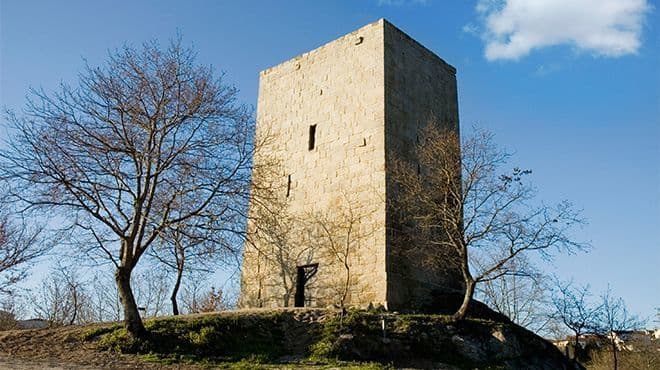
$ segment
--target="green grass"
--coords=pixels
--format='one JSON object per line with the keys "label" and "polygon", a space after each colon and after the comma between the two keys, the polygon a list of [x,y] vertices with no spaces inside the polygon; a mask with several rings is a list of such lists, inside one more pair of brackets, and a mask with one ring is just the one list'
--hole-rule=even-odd
{"label": "green grass", "polygon": [[121,328],[121,324],[114,324],[114,325],[95,328],[84,332],[81,336],[81,340],[85,341],[89,341],[97,338],[105,334],[113,332]]}
{"label": "green grass", "polygon": [[98,349],[127,353],[147,354],[164,358],[187,356],[187,358],[240,360],[252,356],[257,356],[267,359],[274,359],[283,354],[284,350],[282,343],[284,339],[283,324],[285,319],[283,314],[261,315],[257,318],[226,315],[210,315],[192,319],[169,318],[145,321],[145,326],[149,334],[147,338],[139,340],[130,336],[126,330],[118,326],[96,330],[84,334],[84,339],[89,340],[100,338],[97,342]]}
{"label": "green grass", "polygon": [[[319,369],[339,368],[348,369],[386,369],[392,366],[431,368],[439,364],[447,364],[462,368],[503,368],[505,360],[492,354],[488,363],[476,363],[466,356],[453,337],[473,338],[488,341],[494,331],[504,329],[514,332],[521,343],[532,343],[528,333],[521,328],[488,320],[474,319],[452,322],[447,315],[413,315],[355,310],[349,310],[346,315],[328,314],[323,324],[298,322],[293,311],[278,311],[254,313],[231,313],[149,320],[144,323],[150,335],[142,340],[134,339],[119,325],[91,330],[83,335],[86,340],[95,342],[100,349],[126,353],[138,353],[144,361],[166,364],[185,363],[232,369],[312,368]],[[530,347],[529,351],[533,357],[539,348]],[[382,328],[382,320],[385,320],[385,334]]]}
{"label": "green grass", "polygon": [[394,368],[390,366],[372,362],[334,361],[312,362],[306,360],[298,362],[285,364],[273,363],[260,357],[256,356],[247,357],[236,361],[227,361],[204,359],[186,356],[163,355],[153,354],[140,355],[140,359],[146,362],[164,365],[181,364],[193,364],[199,366],[213,368],[221,368],[235,370],[282,369],[283,365],[287,369],[318,369],[327,370],[334,369],[357,370],[389,370]]}

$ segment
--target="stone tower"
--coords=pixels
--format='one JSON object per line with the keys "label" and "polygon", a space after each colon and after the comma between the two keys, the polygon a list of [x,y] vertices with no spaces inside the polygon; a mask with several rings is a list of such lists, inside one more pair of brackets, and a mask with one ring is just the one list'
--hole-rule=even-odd
{"label": "stone tower", "polygon": [[[248,227],[249,240],[244,250],[240,306],[245,307],[324,306],[342,304],[354,306],[381,305],[392,310],[412,310],[427,304],[431,290],[452,291],[461,289],[460,279],[455,274],[423,266],[413,257],[400,252],[388,228],[393,219],[387,206],[394,195],[387,169],[389,160],[403,148],[415,145],[418,129],[430,121],[458,131],[458,113],[455,69],[440,58],[387,21],[381,19],[316,49],[261,72],[257,112],[257,140],[266,143],[254,158],[253,190]],[[270,207],[255,199],[261,188],[271,190],[263,198],[273,202]]]}

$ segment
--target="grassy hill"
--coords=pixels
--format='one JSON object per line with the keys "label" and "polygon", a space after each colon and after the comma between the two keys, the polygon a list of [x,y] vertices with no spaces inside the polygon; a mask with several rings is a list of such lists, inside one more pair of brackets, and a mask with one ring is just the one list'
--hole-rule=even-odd
{"label": "grassy hill", "polygon": [[396,367],[452,369],[497,369],[520,368],[551,369],[571,368],[571,364],[553,345],[532,333],[509,322],[472,318],[455,324],[444,315],[414,315],[369,311],[350,311],[343,315],[334,310],[306,309],[284,309],[280,310],[240,310],[201,315],[191,315],[147,320],[145,324],[151,335],[146,341],[132,340],[120,324],[113,324],[8,332],[0,334],[0,359],[8,354],[16,357],[48,361],[64,360],[71,364],[84,363],[100,366],[112,366],[123,360],[122,366],[181,368],[343,368],[372,369]]}

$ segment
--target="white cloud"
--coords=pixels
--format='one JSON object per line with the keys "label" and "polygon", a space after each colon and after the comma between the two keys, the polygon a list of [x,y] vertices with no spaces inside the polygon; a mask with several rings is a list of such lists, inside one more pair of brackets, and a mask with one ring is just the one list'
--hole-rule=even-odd
{"label": "white cloud", "polygon": [[481,33],[486,44],[485,55],[488,60],[507,59],[518,59],[529,54],[533,50],[556,45],[570,45],[579,50],[585,50],[601,56],[616,57],[637,52],[641,44],[640,39],[644,17],[652,9],[646,0],[479,0],[476,9],[484,23]]}

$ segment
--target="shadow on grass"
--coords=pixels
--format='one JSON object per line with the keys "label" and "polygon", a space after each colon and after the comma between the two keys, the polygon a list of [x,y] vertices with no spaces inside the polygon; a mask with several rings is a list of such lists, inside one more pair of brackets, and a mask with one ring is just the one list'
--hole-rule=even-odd
{"label": "shadow on grass", "polygon": [[208,359],[227,361],[237,361],[247,358],[269,361],[276,359],[288,352],[290,341],[284,331],[296,323],[291,312],[260,313],[258,316],[246,315],[208,315],[195,318],[173,318],[149,320],[144,323],[149,334],[147,338],[141,339],[134,338],[123,328],[119,326],[98,329],[84,334],[83,340],[97,340],[98,349],[135,354],[145,354],[175,361],[186,359],[197,361]]}

